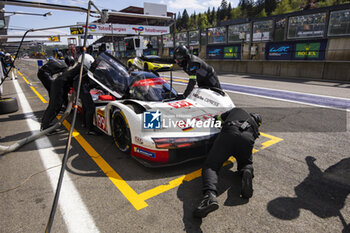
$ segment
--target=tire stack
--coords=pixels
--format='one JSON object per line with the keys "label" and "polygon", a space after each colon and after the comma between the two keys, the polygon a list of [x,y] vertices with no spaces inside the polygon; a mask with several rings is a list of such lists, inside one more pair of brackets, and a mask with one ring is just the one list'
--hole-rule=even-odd
{"label": "tire stack", "polygon": [[4,98],[0,98],[0,114],[5,114],[14,112],[18,111],[18,105],[17,101],[15,97],[6,97]]}

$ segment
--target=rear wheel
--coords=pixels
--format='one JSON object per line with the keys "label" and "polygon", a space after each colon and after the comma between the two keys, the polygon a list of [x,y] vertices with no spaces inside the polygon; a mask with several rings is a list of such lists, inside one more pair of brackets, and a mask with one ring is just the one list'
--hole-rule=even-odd
{"label": "rear wheel", "polygon": [[15,112],[18,110],[18,104],[16,98],[12,97],[7,97],[9,98],[0,98],[0,114],[5,114]]}
{"label": "rear wheel", "polygon": [[119,109],[118,109],[113,112],[112,119],[112,136],[113,134],[114,141],[119,150],[125,153],[129,154],[131,150],[131,135],[129,127],[124,116]]}

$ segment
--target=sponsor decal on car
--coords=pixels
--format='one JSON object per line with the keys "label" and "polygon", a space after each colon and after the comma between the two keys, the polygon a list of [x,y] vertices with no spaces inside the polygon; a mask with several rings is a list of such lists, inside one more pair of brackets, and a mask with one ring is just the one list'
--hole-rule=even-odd
{"label": "sponsor decal on car", "polygon": [[155,154],[156,153],[152,152],[136,147],[134,147],[134,151],[137,153],[144,155],[151,158],[155,158]]}
{"label": "sponsor decal on car", "polygon": [[143,144],[143,139],[141,137],[135,136],[135,142],[139,144]]}
{"label": "sponsor decal on car", "polygon": [[182,101],[178,101],[169,103],[167,104],[174,108],[179,109],[177,108],[189,107],[193,105],[191,103],[184,100],[180,100]]}
{"label": "sponsor decal on car", "polygon": [[104,114],[104,111],[100,109],[97,109],[96,116],[97,124],[98,128],[103,129],[101,130],[106,131],[106,122]]}
{"label": "sponsor decal on car", "polygon": [[213,100],[208,98],[204,98],[204,97],[199,95],[196,93],[195,92],[192,96],[198,99],[208,103],[215,106],[219,106],[219,103]]}
{"label": "sponsor decal on car", "polygon": [[161,127],[161,111],[160,113],[158,109],[157,111],[148,111],[143,113],[143,128],[146,129],[160,129]]}

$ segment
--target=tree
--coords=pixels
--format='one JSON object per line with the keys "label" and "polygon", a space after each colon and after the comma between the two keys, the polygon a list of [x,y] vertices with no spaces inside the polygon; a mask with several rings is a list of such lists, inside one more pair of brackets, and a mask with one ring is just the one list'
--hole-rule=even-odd
{"label": "tree", "polygon": [[176,27],[177,31],[181,31],[182,27],[182,19],[181,14],[182,13],[178,12],[176,20]]}
{"label": "tree", "polygon": [[292,10],[291,6],[289,4],[289,0],[281,0],[283,1],[279,2],[274,12],[272,13],[275,15],[277,15],[291,12]]}
{"label": "tree", "polygon": [[230,1],[226,12],[227,17],[229,20],[232,19],[232,13],[231,15],[232,9],[231,3]]}
{"label": "tree", "polygon": [[240,0],[239,5],[241,7],[242,15],[243,17],[247,17],[247,16],[249,17],[254,15],[253,2],[253,0]]}
{"label": "tree", "polygon": [[235,8],[231,11],[231,16],[232,14],[231,18],[234,19],[242,18],[243,17],[243,13],[240,6],[239,6]]}
{"label": "tree", "polygon": [[264,7],[267,15],[270,16],[275,9],[276,9],[277,5],[277,1],[275,0],[265,0],[265,2]]}
{"label": "tree", "polygon": [[209,26],[208,19],[206,14],[203,14],[203,16],[202,14],[200,18],[199,16],[198,26],[200,30],[204,30],[205,29]]}
{"label": "tree", "polygon": [[181,22],[182,24],[182,28],[186,29],[186,31],[189,27],[189,16],[186,9],[185,8],[182,14],[182,18]]}
{"label": "tree", "polygon": [[267,15],[267,14],[265,10],[264,8],[258,15],[257,13],[257,17],[266,17]]}
{"label": "tree", "polygon": [[216,15],[215,7],[212,8],[211,17],[210,16],[211,20],[211,23],[210,21],[211,26],[215,26],[216,22],[216,17],[215,19]]}
{"label": "tree", "polygon": [[227,15],[227,12],[228,4],[226,0],[222,0],[222,1],[219,8],[218,7],[217,16],[217,21],[219,21],[224,20]]}
{"label": "tree", "polygon": [[222,0],[221,5],[220,3],[220,8],[221,10],[224,9],[226,10],[228,6],[228,4],[226,0]]}

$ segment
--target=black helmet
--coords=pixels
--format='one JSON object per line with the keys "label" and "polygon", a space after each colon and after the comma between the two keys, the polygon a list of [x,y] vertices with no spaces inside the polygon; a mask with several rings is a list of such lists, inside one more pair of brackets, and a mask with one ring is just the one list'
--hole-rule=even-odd
{"label": "black helmet", "polygon": [[73,66],[75,63],[75,61],[73,57],[71,56],[67,56],[65,59],[65,63],[66,63],[68,67]]}
{"label": "black helmet", "polygon": [[176,59],[178,63],[182,63],[183,61],[188,59],[190,56],[188,49],[183,45],[179,45],[179,47],[178,45],[174,51],[174,55],[175,61]]}
{"label": "black helmet", "polygon": [[61,60],[63,60],[63,56],[62,52],[58,51],[60,52],[57,52],[57,58]]}
{"label": "black helmet", "polygon": [[262,122],[262,118],[261,118],[260,114],[254,113],[250,113],[251,117],[254,119],[258,126],[261,126]]}

